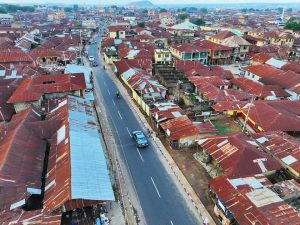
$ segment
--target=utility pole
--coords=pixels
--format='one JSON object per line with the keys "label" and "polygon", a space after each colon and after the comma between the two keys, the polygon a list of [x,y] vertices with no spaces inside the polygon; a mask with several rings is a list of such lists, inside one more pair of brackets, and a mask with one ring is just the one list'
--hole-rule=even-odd
{"label": "utility pole", "polygon": [[248,120],[250,111],[252,106],[253,106],[254,96],[252,96],[251,99],[251,101],[247,111],[247,114],[243,125],[242,132],[244,132],[246,125],[246,124]]}

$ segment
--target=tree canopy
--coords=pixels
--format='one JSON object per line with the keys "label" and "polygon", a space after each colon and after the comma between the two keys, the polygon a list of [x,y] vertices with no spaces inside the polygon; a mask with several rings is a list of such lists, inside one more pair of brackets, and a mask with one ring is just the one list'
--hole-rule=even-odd
{"label": "tree canopy", "polygon": [[136,25],[139,27],[143,27],[144,28],[145,27],[145,23],[144,22],[140,22]]}
{"label": "tree canopy", "polygon": [[184,20],[188,18],[189,17],[188,14],[179,14],[178,17],[180,20]]}
{"label": "tree canopy", "polygon": [[161,12],[159,13],[167,12],[167,10],[163,8],[161,8],[159,12]]}
{"label": "tree canopy", "polygon": [[205,20],[201,18],[197,18],[199,19],[192,20],[192,23],[197,24],[195,25],[201,26],[205,25]]}
{"label": "tree canopy", "polygon": [[299,19],[298,21],[295,17],[291,17],[286,23],[284,28],[287,29],[289,29],[295,31],[300,31],[300,24]]}
{"label": "tree canopy", "polygon": [[208,12],[207,8],[201,8],[200,11],[201,13],[206,14]]}

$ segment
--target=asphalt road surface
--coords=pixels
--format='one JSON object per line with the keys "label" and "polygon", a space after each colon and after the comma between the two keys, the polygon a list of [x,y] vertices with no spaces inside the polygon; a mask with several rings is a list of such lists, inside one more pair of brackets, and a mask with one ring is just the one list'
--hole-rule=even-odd
{"label": "asphalt road surface", "polygon": [[[150,140],[147,148],[141,149],[137,149],[131,137],[131,132],[135,130],[143,130],[143,129],[127,103],[122,97],[120,99],[116,98],[117,88],[110,76],[103,67],[97,53],[97,49],[96,45],[91,45],[88,50],[89,54],[94,56],[100,67],[94,67],[94,82],[98,83],[103,99],[109,119],[109,124],[114,132],[117,145],[123,159],[126,163],[129,171],[133,179],[133,183],[135,187],[146,221],[148,225],[197,225],[199,223],[193,213],[188,207],[186,202],[168,173],[159,159],[156,151]],[[97,36],[95,40],[99,42],[100,38]]]}

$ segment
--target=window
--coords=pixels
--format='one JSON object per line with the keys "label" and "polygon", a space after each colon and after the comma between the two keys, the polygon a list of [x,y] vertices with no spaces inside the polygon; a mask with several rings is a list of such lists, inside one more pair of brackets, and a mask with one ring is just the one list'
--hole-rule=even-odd
{"label": "window", "polygon": [[55,81],[44,81],[43,84],[51,84],[55,83]]}
{"label": "window", "polygon": [[158,54],[158,58],[161,58],[161,54]]}

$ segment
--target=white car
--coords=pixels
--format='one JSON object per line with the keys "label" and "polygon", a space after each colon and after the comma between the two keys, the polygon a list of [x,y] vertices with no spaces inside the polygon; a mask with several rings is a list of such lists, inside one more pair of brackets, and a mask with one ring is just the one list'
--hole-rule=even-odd
{"label": "white car", "polygon": [[89,61],[91,62],[95,60],[95,58],[93,56],[89,56]]}

